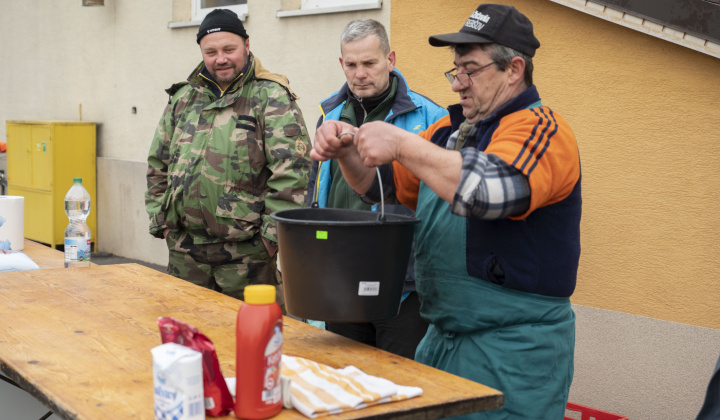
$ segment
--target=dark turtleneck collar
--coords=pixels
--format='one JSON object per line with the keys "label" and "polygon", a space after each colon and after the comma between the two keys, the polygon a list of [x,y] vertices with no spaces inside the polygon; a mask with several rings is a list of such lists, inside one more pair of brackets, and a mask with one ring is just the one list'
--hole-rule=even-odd
{"label": "dark turtleneck collar", "polygon": [[388,86],[383,92],[376,96],[368,98],[361,98],[356,96],[350,89],[349,85],[347,85],[347,89],[349,104],[352,105],[357,120],[360,124],[364,121],[366,116],[372,113],[379,105],[385,101],[387,97],[391,94],[395,75],[390,74]]}

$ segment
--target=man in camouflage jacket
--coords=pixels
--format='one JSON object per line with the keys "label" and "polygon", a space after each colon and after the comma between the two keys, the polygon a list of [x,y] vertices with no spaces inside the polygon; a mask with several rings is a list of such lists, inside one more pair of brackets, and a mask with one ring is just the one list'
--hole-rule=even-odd
{"label": "man in camouflage jacket", "polygon": [[[305,200],[311,162],[308,156],[310,145],[303,117],[285,76],[268,72],[249,50],[249,40],[242,23],[232,11],[220,9],[209,14],[201,25],[197,38],[204,59],[184,82],[176,84],[167,90],[170,98],[152,142],[148,158],[146,209],[150,218],[150,235],[166,239],[170,253],[168,273],[243,300],[243,288],[249,284],[279,284],[276,262],[277,241],[275,224],[269,215],[274,211],[302,207]],[[278,298],[282,305],[282,293],[278,286]]]}

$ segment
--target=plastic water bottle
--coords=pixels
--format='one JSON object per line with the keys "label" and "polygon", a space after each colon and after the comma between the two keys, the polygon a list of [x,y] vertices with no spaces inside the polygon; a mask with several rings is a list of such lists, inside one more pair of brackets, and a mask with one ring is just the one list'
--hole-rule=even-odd
{"label": "plastic water bottle", "polygon": [[82,267],[90,265],[91,253],[91,233],[89,228],[86,223],[86,219],[91,210],[91,199],[89,194],[82,184],[82,178],[74,178],[72,187],[70,188],[65,197],[65,211],[69,219],[69,223],[65,231],[64,237],[65,267]]}

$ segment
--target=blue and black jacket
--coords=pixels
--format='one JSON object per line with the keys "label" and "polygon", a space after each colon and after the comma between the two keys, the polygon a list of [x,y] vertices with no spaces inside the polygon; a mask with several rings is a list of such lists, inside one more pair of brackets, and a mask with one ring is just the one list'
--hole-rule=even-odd
{"label": "blue and black jacket", "polygon": [[[431,100],[409,89],[406,81],[401,73],[396,68],[391,74],[398,79],[398,88],[392,108],[385,121],[410,132],[417,134],[425,130],[432,124],[448,113],[446,109],[441,107]],[[320,207],[326,207],[331,184],[330,161],[322,162],[313,161],[308,187],[307,203],[309,207],[313,202],[317,202]],[[317,128],[326,120],[339,120],[343,108],[348,99],[348,90],[346,82],[341,89],[322,101],[319,105],[322,115],[318,122]]]}

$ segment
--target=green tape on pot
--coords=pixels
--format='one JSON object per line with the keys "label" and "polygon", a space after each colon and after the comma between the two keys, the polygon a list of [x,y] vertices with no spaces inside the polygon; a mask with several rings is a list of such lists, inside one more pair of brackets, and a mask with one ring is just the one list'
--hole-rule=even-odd
{"label": "green tape on pot", "polygon": [[328,236],[328,232],[326,231],[316,231],[316,239],[318,239],[327,240]]}

